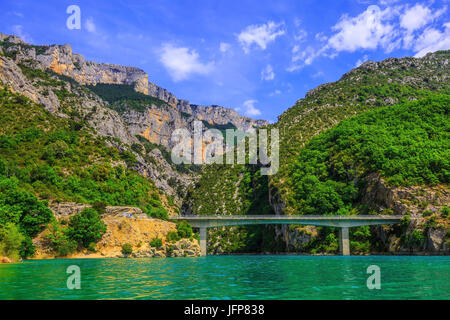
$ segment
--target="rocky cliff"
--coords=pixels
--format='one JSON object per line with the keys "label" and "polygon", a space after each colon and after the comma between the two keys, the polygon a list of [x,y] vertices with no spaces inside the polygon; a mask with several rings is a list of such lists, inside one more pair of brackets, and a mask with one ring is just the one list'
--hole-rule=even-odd
{"label": "rocky cliff", "polygon": [[[218,106],[210,106],[206,107],[194,105],[185,100],[180,100],[171,93],[148,80],[148,74],[139,68],[87,61],[82,55],[73,53],[70,45],[31,45],[24,42],[19,37],[0,34],[0,82],[11,90],[24,95],[58,116],[86,122],[96,134],[117,139],[107,142],[120,149],[128,149],[137,157],[138,163],[136,169],[143,175],[153,180],[158,187],[173,197],[180,206],[185,191],[195,178],[196,173],[177,170],[166,155],[173,145],[170,140],[171,134],[175,129],[184,128],[192,131],[193,120],[202,120],[207,127],[223,126],[245,130],[254,127],[268,125],[265,120],[255,120],[239,115],[236,111]],[[98,96],[86,87],[100,84],[132,86],[136,92],[149,97],[155,97],[159,101],[150,100],[140,97],[142,101],[139,109],[133,108],[134,100],[126,96],[121,99],[121,112],[112,106],[112,102]],[[144,150],[143,142],[135,137],[140,135],[153,144],[145,149],[145,154],[129,148],[133,145],[141,145],[140,150]],[[159,145],[165,147],[159,149],[154,146]]]}
{"label": "rocky cliff", "polygon": [[39,63],[38,67],[42,69],[49,69],[58,74],[64,75],[72,78],[82,85],[95,85],[99,83],[106,84],[118,84],[133,85],[135,90],[138,92],[155,97],[178,109],[180,111],[192,115],[200,120],[205,120],[213,124],[215,123],[220,124],[233,123],[237,128],[245,130],[252,126],[257,127],[268,124],[266,120],[256,120],[241,116],[232,109],[215,106],[204,107],[190,104],[187,100],[180,100],[175,95],[151,82],[147,73],[140,69],[135,67],[123,66],[115,64],[99,63],[86,60],[81,54],[73,53],[71,46],[67,44],[63,45],[35,46],[24,43],[21,39],[15,36],[9,36],[0,33],[0,41],[2,41],[3,53],[13,58],[16,64],[20,63],[24,61],[33,60]]}

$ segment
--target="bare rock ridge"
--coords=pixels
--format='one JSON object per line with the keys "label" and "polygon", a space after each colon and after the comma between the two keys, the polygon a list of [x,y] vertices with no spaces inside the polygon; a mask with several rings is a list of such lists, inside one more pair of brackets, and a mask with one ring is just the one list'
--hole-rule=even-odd
{"label": "bare rock ridge", "polygon": [[5,52],[12,51],[17,51],[15,63],[28,59],[39,61],[42,68],[48,68],[55,72],[72,78],[83,85],[95,85],[99,83],[108,84],[120,84],[133,85],[135,91],[155,97],[184,112],[211,123],[224,124],[231,123],[239,129],[246,130],[251,127],[257,127],[268,125],[268,122],[264,120],[254,120],[240,115],[232,109],[214,105],[205,107],[190,104],[187,100],[178,99],[175,95],[151,82],[147,73],[140,69],[135,67],[116,65],[118,64],[99,63],[86,60],[81,54],[73,53],[71,46],[67,44],[63,45],[35,46],[27,44],[16,36],[10,36],[0,33],[0,40],[5,42],[9,45]]}

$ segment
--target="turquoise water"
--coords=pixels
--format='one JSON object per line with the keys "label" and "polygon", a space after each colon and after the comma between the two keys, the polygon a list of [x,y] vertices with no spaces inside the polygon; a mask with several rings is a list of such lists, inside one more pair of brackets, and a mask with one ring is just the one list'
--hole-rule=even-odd
{"label": "turquoise water", "polygon": [[[0,299],[450,299],[450,257],[362,256],[341,257],[337,256],[262,256],[212,256],[196,258],[102,259],[81,259],[37,260],[16,264],[0,265]],[[78,265],[81,271],[81,290],[69,290],[66,284],[67,278],[66,269],[71,265]],[[369,265],[378,265],[381,271],[381,290],[368,290],[366,283],[369,276],[366,272]]]}

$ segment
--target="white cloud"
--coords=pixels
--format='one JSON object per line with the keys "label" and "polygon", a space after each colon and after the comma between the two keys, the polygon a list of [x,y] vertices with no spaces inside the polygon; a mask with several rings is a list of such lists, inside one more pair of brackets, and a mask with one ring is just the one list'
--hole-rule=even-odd
{"label": "white cloud", "polygon": [[325,74],[321,71],[319,71],[317,72],[310,77],[315,78],[321,77]]}
{"label": "white cloud", "polygon": [[405,29],[409,32],[412,32],[423,27],[441,15],[446,11],[446,6],[440,10],[438,10],[433,13],[429,8],[424,6],[420,4],[416,4],[414,7],[406,9],[404,13],[400,17],[400,26]]}
{"label": "white cloud", "polygon": [[15,11],[10,12],[8,13],[16,16],[20,18],[23,18],[24,17],[23,13]]}
{"label": "white cloud", "polygon": [[189,50],[189,48],[183,47],[176,47],[170,44],[165,44],[162,48],[160,55],[160,60],[163,64],[167,70],[174,81],[179,81],[187,79],[191,74],[207,74],[211,72],[213,68],[213,62],[203,63],[199,61],[199,54],[194,50]]}
{"label": "white cloud", "polygon": [[261,79],[264,80],[273,80],[275,76],[272,66],[269,64],[262,70],[261,75]]}
{"label": "white cloud", "polygon": [[[429,52],[450,49],[450,22],[445,21],[443,30],[431,24],[436,22],[440,18],[445,17],[444,13],[447,11],[447,6],[435,10],[422,4],[417,4],[413,6],[398,4],[393,5],[396,1],[378,1],[385,7],[381,9],[375,5],[368,6],[366,10],[353,17],[344,14],[332,28],[332,34],[327,36],[322,32],[316,33],[314,38],[316,42],[303,47],[294,42],[292,50],[291,66],[286,69],[290,72],[298,70],[310,64],[319,57],[335,58],[342,51],[352,52],[383,49],[386,54],[401,47],[414,50],[418,58]],[[365,55],[355,63],[357,67],[368,59],[367,55]],[[294,40],[298,39],[295,34]]]}
{"label": "white cloud", "polygon": [[96,26],[92,17],[91,17],[87,19],[86,20],[84,26],[87,30],[87,31],[91,33],[95,33],[96,31]]}
{"label": "white cloud", "polygon": [[315,39],[322,42],[326,41],[329,38],[322,33],[324,32],[319,32],[321,33],[317,33],[315,36]]}
{"label": "white cloud", "polygon": [[386,49],[386,51],[394,49],[390,45],[396,34],[394,27],[388,21],[392,16],[392,10],[389,8],[382,10],[376,5],[371,5],[362,13],[355,17],[348,17],[348,15],[343,15],[338,23],[332,29],[338,32],[328,40],[329,47],[338,51],[346,51],[353,52],[359,49],[375,49],[380,46]]}
{"label": "white cloud", "polygon": [[220,50],[221,52],[225,52],[229,50],[231,46],[229,43],[221,42],[220,45]]}
{"label": "white cloud", "polygon": [[284,25],[285,24],[281,23],[277,24],[270,20],[267,24],[257,25],[250,25],[245,29],[237,36],[239,41],[242,46],[245,53],[249,53],[252,46],[254,44],[258,46],[263,50],[267,49],[267,44],[274,41],[278,36],[285,34]]}
{"label": "white cloud", "polygon": [[364,55],[362,58],[358,59],[355,65],[355,67],[359,67],[362,64],[368,60],[368,55]]}
{"label": "white cloud", "polygon": [[429,52],[434,52],[440,50],[446,50],[450,49],[450,21],[449,23],[444,24],[445,30],[442,32],[436,29],[432,28],[427,28],[416,40],[414,48],[417,52],[414,57],[421,57],[425,56]]}
{"label": "white cloud", "polygon": [[245,115],[252,117],[261,115],[261,111],[254,106],[254,105],[257,101],[258,100],[251,99],[250,100],[246,100],[243,104],[243,106],[245,110]]}
{"label": "white cloud", "polygon": [[[311,46],[306,47],[305,49],[300,51],[300,47],[295,45],[292,51],[292,62],[291,66],[286,69],[289,73],[300,69],[306,66],[311,64],[314,60],[316,58],[324,53],[328,48],[328,46],[325,46],[320,49],[316,49]],[[329,57],[333,58],[332,56]]]}
{"label": "white cloud", "polygon": [[298,31],[297,29],[297,33],[294,36],[294,40],[298,42],[304,42],[306,39],[308,34],[305,30],[301,29],[299,29]]}
{"label": "white cloud", "polygon": [[277,89],[276,90],[270,93],[269,96],[273,96],[276,95],[281,94],[281,91]]}
{"label": "white cloud", "polygon": [[27,43],[31,43],[33,41],[31,37],[28,33],[25,32],[23,26],[21,25],[13,25],[11,28],[13,33]]}
{"label": "white cloud", "polygon": [[400,17],[400,26],[406,30],[403,35],[403,48],[410,49],[414,44],[417,39],[415,39],[414,32],[424,27],[435,20],[447,10],[446,6],[439,10],[433,11],[429,8],[419,4],[417,4],[411,8],[406,8],[404,12]]}

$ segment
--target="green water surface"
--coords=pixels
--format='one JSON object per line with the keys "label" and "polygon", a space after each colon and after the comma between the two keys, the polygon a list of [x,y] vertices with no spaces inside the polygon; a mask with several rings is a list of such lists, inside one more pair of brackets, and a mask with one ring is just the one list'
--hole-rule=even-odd
{"label": "green water surface", "polygon": [[[0,265],[0,299],[254,299],[450,299],[450,257],[398,256],[352,256],[348,257],[332,256],[240,256],[211,256],[196,258],[105,259],[78,259],[36,260],[15,264]],[[68,290],[66,282],[69,275],[65,272],[71,264],[79,266],[81,273],[81,289]],[[366,268],[371,265],[377,265],[381,272],[381,289],[368,290],[366,282],[369,275]]]}

